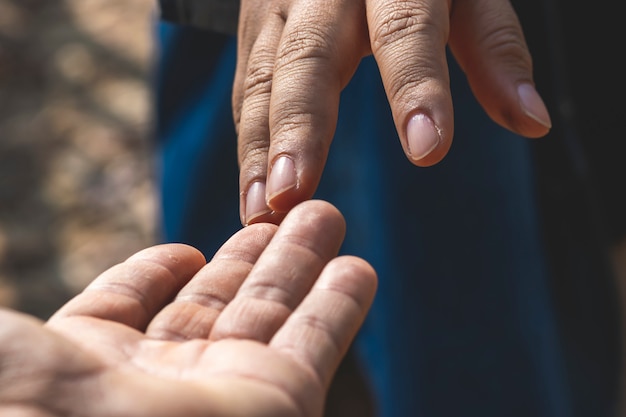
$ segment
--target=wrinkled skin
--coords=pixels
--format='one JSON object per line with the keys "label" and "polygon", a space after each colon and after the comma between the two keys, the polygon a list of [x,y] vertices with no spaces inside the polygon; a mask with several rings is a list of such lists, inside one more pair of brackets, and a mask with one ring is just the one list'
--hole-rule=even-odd
{"label": "wrinkled skin", "polygon": [[476,98],[495,122],[525,137],[536,138],[547,134],[551,126],[550,117],[542,100],[534,88],[531,57],[517,15],[507,0],[242,0],[238,38],[238,56],[233,95],[234,117],[238,135],[238,149],[240,169],[241,219],[243,224],[265,221],[279,223],[286,212],[296,204],[312,196],[319,183],[337,122],[340,91],[347,85],[363,57],[373,53],[380,71],[403,150],[413,164],[426,167],[439,162],[451,147],[453,135],[453,110],[446,56],[447,45],[466,74]]}
{"label": "wrinkled skin", "polygon": [[202,254],[192,247],[176,244],[156,246],[140,252],[99,276],[85,291],[66,304],[46,323],[10,310],[0,310],[0,413],[3,417],[78,416],[162,417],[225,416],[256,417],[321,416],[329,382],[370,307],[376,287],[376,273],[364,260],[354,257],[336,257],[346,227],[340,214],[331,204],[310,200],[293,210],[279,228],[268,223],[245,228],[232,237],[207,265]]}

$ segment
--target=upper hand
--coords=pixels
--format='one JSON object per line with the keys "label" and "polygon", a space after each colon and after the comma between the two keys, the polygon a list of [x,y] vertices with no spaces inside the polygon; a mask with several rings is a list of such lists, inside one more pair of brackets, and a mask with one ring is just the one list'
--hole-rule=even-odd
{"label": "upper hand", "polygon": [[140,252],[99,276],[87,289],[60,309],[46,324],[21,314],[0,309],[0,415],[165,417],[170,416],[320,416],[330,380],[364,318],[372,300],[377,276],[367,262],[355,257],[336,257],[346,227],[338,210],[326,203],[312,200],[293,210],[280,227],[264,223],[243,229],[231,238],[207,265],[201,253],[189,246],[174,244],[156,246]]}
{"label": "upper hand", "polygon": [[378,64],[402,147],[411,162],[420,166],[429,166],[441,160],[449,150],[453,135],[453,110],[445,51],[448,46],[465,72],[476,98],[494,121],[521,135],[533,138],[545,135],[551,127],[550,117],[533,84],[532,63],[518,19],[508,0],[242,0],[239,25],[238,56],[233,95],[234,116],[237,129],[240,170],[241,218],[244,224],[262,221],[280,222],[285,213],[296,204],[312,196],[320,180],[337,121],[340,91],[347,85],[363,56],[373,54]]}

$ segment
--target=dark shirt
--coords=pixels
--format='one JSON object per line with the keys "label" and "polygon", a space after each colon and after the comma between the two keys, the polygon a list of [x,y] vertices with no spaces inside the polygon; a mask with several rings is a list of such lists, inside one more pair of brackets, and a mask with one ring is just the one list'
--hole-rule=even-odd
{"label": "dark shirt", "polygon": [[236,34],[239,11],[239,0],[159,0],[161,11],[161,18],[170,22],[187,25],[226,34]]}

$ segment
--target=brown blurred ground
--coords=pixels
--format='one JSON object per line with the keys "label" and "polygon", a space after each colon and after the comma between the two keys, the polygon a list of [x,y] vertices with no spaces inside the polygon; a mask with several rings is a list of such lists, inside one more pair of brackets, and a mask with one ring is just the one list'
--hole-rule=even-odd
{"label": "brown blurred ground", "polygon": [[156,207],[149,145],[151,96],[147,85],[152,51],[151,24],[153,0],[0,0],[0,305],[12,307],[45,317],[100,272],[154,241]]}

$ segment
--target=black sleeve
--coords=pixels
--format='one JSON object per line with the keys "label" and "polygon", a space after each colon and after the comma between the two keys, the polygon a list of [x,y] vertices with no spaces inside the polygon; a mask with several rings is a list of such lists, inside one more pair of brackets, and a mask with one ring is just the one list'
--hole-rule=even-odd
{"label": "black sleeve", "polygon": [[162,20],[180,24],[189,25],[194,27],[232,35],[236,34],[239,11],[239,0],[159,0]]}

